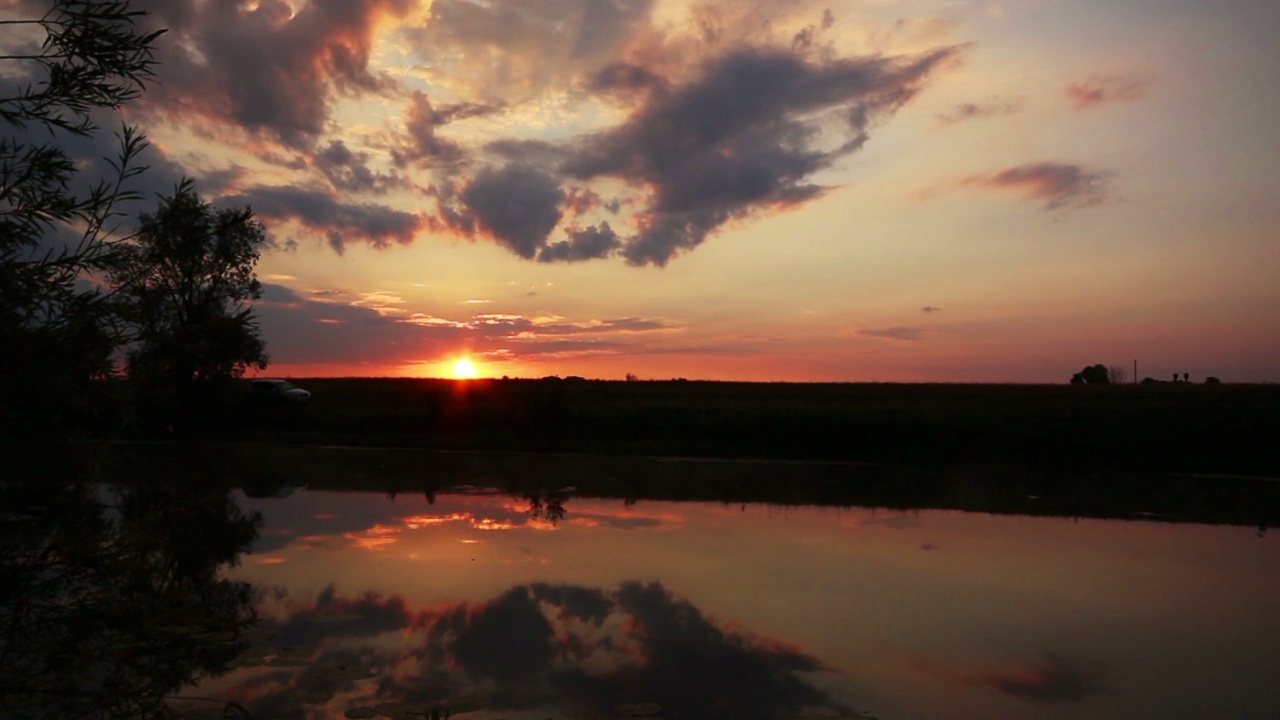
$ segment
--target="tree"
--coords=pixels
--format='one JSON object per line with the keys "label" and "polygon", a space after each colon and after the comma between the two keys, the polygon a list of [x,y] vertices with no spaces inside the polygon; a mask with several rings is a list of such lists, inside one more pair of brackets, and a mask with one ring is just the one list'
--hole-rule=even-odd
{"label": "tree", "polygon": [[150,392],[166,411],[199,412],[217,386],[241,375],[247,367],[266,368],[268,359],[251,302],[261,297],[261,286],[254,271],[266,233],[249,208],[217,209],[201,200],[189,179],[182,181],[171,196],[163,198],[155,214],[142,214],[134,241],[123,249],[108,278],[122,299],[127,320],[134,329],[134,345],[127,356],[129,378]]}
{"label": "tree", "polygon": [[136,98],[153,74],[152,45],[161,32],[142,32],[135,23],[143,13],[132,9],[128,0],[55,0],[41,17],[4,17],[0,22],[5,31],[0,42],[0,348],[0,432],[15,445],[23,445],[22,436],[45,435],[51,426],[69,432],[100,410],[90,401],[101,384],[90,381],[111,372],[111,354],[122,340],[109,297],[84,282],[108,267],[123,237],[118,231],[122,203],[138,196],[127,188],[130,181],[145,169],[137,161],[146,144],[142,134],[125,125],[117,133],[118,153],[107,161],[114,172],[110,177],[82,180],[78,163],[58,144],[70,136],[89,137],[99,133],[94,114],[108,112]]}
{"label": "tree", "polygon": [[1078,377],[1080,382],[1087,384],[1108,384],[1110,380],[1109,373],[1107,367],[1101,364],[1096,364],[1084,368],[1081,372],[1076,374],[1072,379],[1073,384],[1078,384],[1076,378]]}
{"label": "tree", "polygon": [[1114,365],[1107,368],[1109,382],[1112,384],[1125,384],[1128,380],[1128,370],[1124,366]]}

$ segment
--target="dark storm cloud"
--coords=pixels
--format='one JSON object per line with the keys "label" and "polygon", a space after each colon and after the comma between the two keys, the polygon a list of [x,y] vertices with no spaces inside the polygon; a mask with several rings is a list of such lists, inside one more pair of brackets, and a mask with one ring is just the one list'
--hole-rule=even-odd
{"label": "dark storm cloud", "polygon": [[[60,149],[76,167],[70,190],[81,197],[93,186],[114,180],[118,175],[112,164],[119,162],[122,147],[120,139],[123,129],[123,116],[109,109],[96,109],[88,116],[98,130],[88,135],[80,135],[36,125],[24,129],[5,122],[0,124],[0,140],[16,142],[26,146],[46,145]],[[141,202],[117,208],[131,214],[146,206],[154,206],[157,196],[171,194],[185,174],[181,167],[156,146],[148,144],[132,161],[132,167],[146,167],[147,171],[131,179],[125,187],[142,195]],[[12,95],[20,83],[12,78],[0,78],[0,94]]]}
{"label": "dark storm cloud", "polygon": [[558,164],[564,161],[569,155],[566,149],[545,141],[533,140],[500,139],[486,144],[484,149],[489,153],[508,162],[529,163],[540,167]]}
{"label": "dark storm cloud", "polygon": [[1128,73],[1124,74],[1093,74],[1083,81],[1070,83],[1066,89],[1066,93],[1077,109],[1084,110],[1104,103],[1134,101],[1142,98],[1155,82],[1155,78],[1148,75]]}
{"label": "dark storm cloud", "polygon": [[1030,198],[1043,201],[1045,209],[1080,208],[1101,204],[1108,199],[1107,183],[1112,176],[1110,172],[1087,170],[1079,165],[1048,162],[1039,162],[1012,167],[991,175],[968,177],[962,184],[1020,192]]}
{"label": "dark storm cloud", "polygon": [[420,216],[380,205],[341,203],[326,192],[292,187],[255,186],[247,189],[241,195],[225,199],[237,205],[250,205],[257,217],[279,221],[295,220],[314,231],[324,233],[330,245],[338,252],[342,252],[347,242],[360,239],[378,248],[388,247],[393,241],[406,245],[413,241],[415,233],[426,224]]}
{"label": "dark storm cloud", "polygon": [[[117,168],[121,160],[122,119],[119,113],[106,109],[97,109],[89,117],[99,130],[86,136],[34,125],[24,129],[5,122],[0,123],[0,141],[19,148],[51,147],[61,151],[75,169],[65,189],[72,198],[85,199],[99,186],[112,187],[120,178]],[[124,232],[132,230],[140,213],[155,211],[161,197],[171,196],[187,173],[157,146],[147,144],[130,162],[130,168],[144,168],[148,170],[130,178],[120,187],[124,192],[137,194],[120,199],[112,208],[115,215],[107,219],[106,230]],[[36,247],[31,249],[32,257],[73,249],[83,238],[83,229],[77,219],[73,224],[60,223],[46,228]],[[24,165],[16,158],[10,158],[3,171],[7,190]],[[20,82],[14,78],[0,78],[0,95],[12,96]],[[206,190],[216,184],[216,177],[213,182],[197,181],[197,189]]]}
{"label": "dark storm cloud", "polygon": [[394,188],[404,186],[406,181],[394,174],[386,174],[371,170],[368,165],[369,157],[368,153],[351,151],[343,140],[334,140],[314,154],[313,159],[314,164],[329,180],[335,189],[348,192],[382,194]]}
{"label": "dark storm cloud", "polygon": [[964,103],[957,105],[948,111],[937,115],[937,119],[940,124],[949,125],[969,120],[987,117],[1015,115],[1023,110],[1023,99],[1003,100],[995,97],[988,101],[979,103]]}
{"label": "dark storm cloud", "polygon": [[624,96],[666,87],[665,79],[640,66],[628,63],[616,63],[603,68],[590,77],[587,85],[588,89],[595,92],[614,93]]}
{"label": "dark storm cloud", "polygon": [[297,12],[281,0],[263,0],[255,5],[233,2],[197,2],[193,0],[149,0],[139,5],[151,13],[150,24],[171,29],[158,43],[159,83],[143,97],[142,107],[179,120],[197,115],[257,132],[266,131],[289,146],[306,147],[324,131],[331,104],[338,93],[360,93],[387,89],[391,82],[370,72],[368,66],[374,22],[382,14],[400,15],[417,5],[416,0],[315,0],[299,5]]}
{"label": "dark storm cloud", "polygon": [[621,246],[621,241],[606,221],[596,226],[584,228],[569,228],[565,231],[570,239],[544,245],[537,255],[538,262],[554,262],[561,261],[570,262],[608,257],[614,250]]}
{"label": "dark storm cloud", "polygon": [[1073,661],[1052,653],[1047,653],[1042,661],[1020,670],[961,676],[961,683],[975,687],[984,687],[1031,702],[1046,704],[1057,704],[1077,702],[1103,691],[1103,673],[1096,663]]}
{"label": "dark storm cloud", "polygon": [[865,337],[899,340],[902,341],[914,342],[923,340],[924,330],[919,328],[901,327],[888,327],[890,328],[866,329],[861,329],[857,331],[858,335]]}
{"label": "dark storm cloud", "polygon": [[[824,189],[809,182],[809,177],[863,146],[874,120],[894,111],[913,98],[933,70],[956,57],[959,49],[947,48],[909,59],[864,58],[808,62],[797,52],[747,48],[710,62],[700,79],[672,91],[651,94],[623,126],[582,140],[560,170],[579,181],[609,175],[650,189],[649,205],[639,214],[640,233],[626,242],[621,252],[630,264],[664,265],[681,251],[694,248],[724,222],[763,208],[796,205],[819,195]],[[817,147],[819,114],[835,120],[843,127],[844,139],[833,147]]]}
{"label": "dark storm cloud", "polygon": [[456,218],[447,222],[459,231],[468,232],[473,226],[522,258],[533,260],[546,245],[548,236],[562,218],[561,206],[567,196],[555,177],[531,165],[516,163],[498,169],[489,168],[482,171],[458,195],[462,208]]}
{"label": "dark storm cloud", "polygon": [[471,103],[462,103],[435,108],[428,96],[416,90],[410,97],[410,104],[406,114],[407,143],[403,147],[393,150],[392,155],[396,165],[403,166],[412,161],[420,161],[428,165],[454,165],[464,159],[465,153],[461,146],[456,142],[438,137],[436,133],[438,128],[456,120],[492,114],[502,110],[501,105],[486,105]]}

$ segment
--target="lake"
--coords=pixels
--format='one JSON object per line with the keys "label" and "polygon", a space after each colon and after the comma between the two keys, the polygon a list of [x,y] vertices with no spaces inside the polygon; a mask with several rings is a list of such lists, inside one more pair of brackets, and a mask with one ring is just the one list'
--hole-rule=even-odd
{"label": "lake", "polygon": [[182,694],[233,701],[256,717],[446,717],[528,719],[647,717],[680,718],[1280,718],[1280,541],[1260,527],[921,510],[579,497],[572,488],[524,496],[464,485],[401,493],[299,490],[285,497],[235,497],[243,509],[263,515],[260,535],[229,576],[252,584],[261,621],[234,669]]}

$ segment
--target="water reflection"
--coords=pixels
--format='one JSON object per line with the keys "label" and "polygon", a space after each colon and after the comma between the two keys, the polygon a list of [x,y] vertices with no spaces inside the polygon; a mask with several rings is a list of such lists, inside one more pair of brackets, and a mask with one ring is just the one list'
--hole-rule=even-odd
{"label": "water reflection", "polygon": [[689,600],[677,597],[659,583],[626,582],[613,589],[542,583],[514,586],[489,601],[449,604],[413,611],[401,597],[367,593],[358,597],[339,597],[330,585],[312,604],[282,594],[273,598],[281,614],[260,629],[273,635],[272,644],[250,650],[242,660],[245,668],[227,679],[223,691],[258,715],[274,717],[373,712],[389,716],[458,713],[465,707],[509,716],[606,717],[622,706],[637,711],[646,707],[666,718],[779,717],[799,709],[852,718],[852,711],[805,680],[805,674],[826,671],[821,662],[793,647],[716,624]]}
{"label": "water reflection", "polygon": [[[240,496],[219,483],[186,482],[196,471],[144,474],[111,488],[49,478],[0,484],[0,716],[142,716],[211,711],[217,716],[430,718],[461,714],[506,720],[589,717],[1118,717],[1280,716],[1273,684],[1280,624],[1269,600],[1280,594],[1280,552],[1274,538],[1231,527],[750,503],[743,496],[750,488],[838,497],[889,497],[888,483],[797,489],[719,470],[687,467],[645,481],[656,496],[705,495],[734,502],[659,502],[629,493],[591,498],[618,478],[531,469],[494,490],[475,472],[411,475],[407,464],[380,493],[307,490],[300,473],[258,468]],[[1198,517],[1212,523],[1247,517],[1240,499],[1196,489],[1208,501]],[[993,484],[960,484],[951,491],[980,506],[1006,503]],[[1275,504],[1259,503],[1262,518],[1274,517]],[[1182,498],[1165,507],[1192,507]]]}
{"label": "water reflection", "polygon": [[0,484],[0,646],[0,717],[153,717],[167,712],[166,701],[198,677],[217,674],[241,651],[239,633],[253,621],[251,588],[247,583],[228,580],[219,573],[254,541],[260,518],[242,513],[225,488],[189,487],[171,483],[144,483],[112,488],[44,475],[8,479]]}
{"label": "water reflection", "polygon": [[1280,711],[1269,671],[1280,659],[1269,639],[1280,633],[1269,599],[1280,592],[1280,552],[1273,541],[1242,528],[1010,517],[932,511],[912,512],[612,500],[559,496],[556,523],[537,511],[549,498],[499,494],[474,487],[433,497],[306,491],[253,503],[267,518],[262,537],[237,575],[260,587],[263,627],[275,636],[242,659],[244,667],[201,688],[200,693],[229,698],[264,716],[431,717],[473,708],[476,720],[611,717],[835,717],[1026,718],[1257,716]]}
{"label": "water reflection", "polygon": [[619,498],[629,505],[648,500],[688,501],[908,509],[950,509],[989,513],[1051,517],[1142,519],[1161,522],[1245,525],[1260,531],[1280,525],[1280,479],[1197,474],[1074,472],[1069,468],[1002,466],[956,467],[900,467],[839,463],[759,462],[565,455],[535,456],[527,455],[283,446],[157,445],[131,448],[140,455],[129,467],[165,476],[179,466],[185,475],[202,475],[212,482],[242,481],[251,495],[282,495],[301,485],[314,489],[380,491],[393,499],[401,494],[422,495],[430,502],[436,495],[488,487],[523,497],[562,496],[573,486],[573,497]]}

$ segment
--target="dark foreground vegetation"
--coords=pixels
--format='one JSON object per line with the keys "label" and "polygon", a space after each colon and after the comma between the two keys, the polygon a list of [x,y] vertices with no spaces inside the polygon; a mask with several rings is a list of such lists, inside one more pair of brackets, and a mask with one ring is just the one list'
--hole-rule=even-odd
{"label": "dark foreground vegetation", "polygon": [[766,384],[706,382],[627,382],[548,380],[462,381],[398,379],[314,379],[297,382],[315,395],[307,406],[256,406],[240,400],[223,410],[232,415],[193,437],[206,440],[466,450],[837,461],[919,466],[1006,465],[1074,470],[1170,471],[1192,473],[1280,475],[1280,386],[1175,384],[1114,386],[836,384]]}

